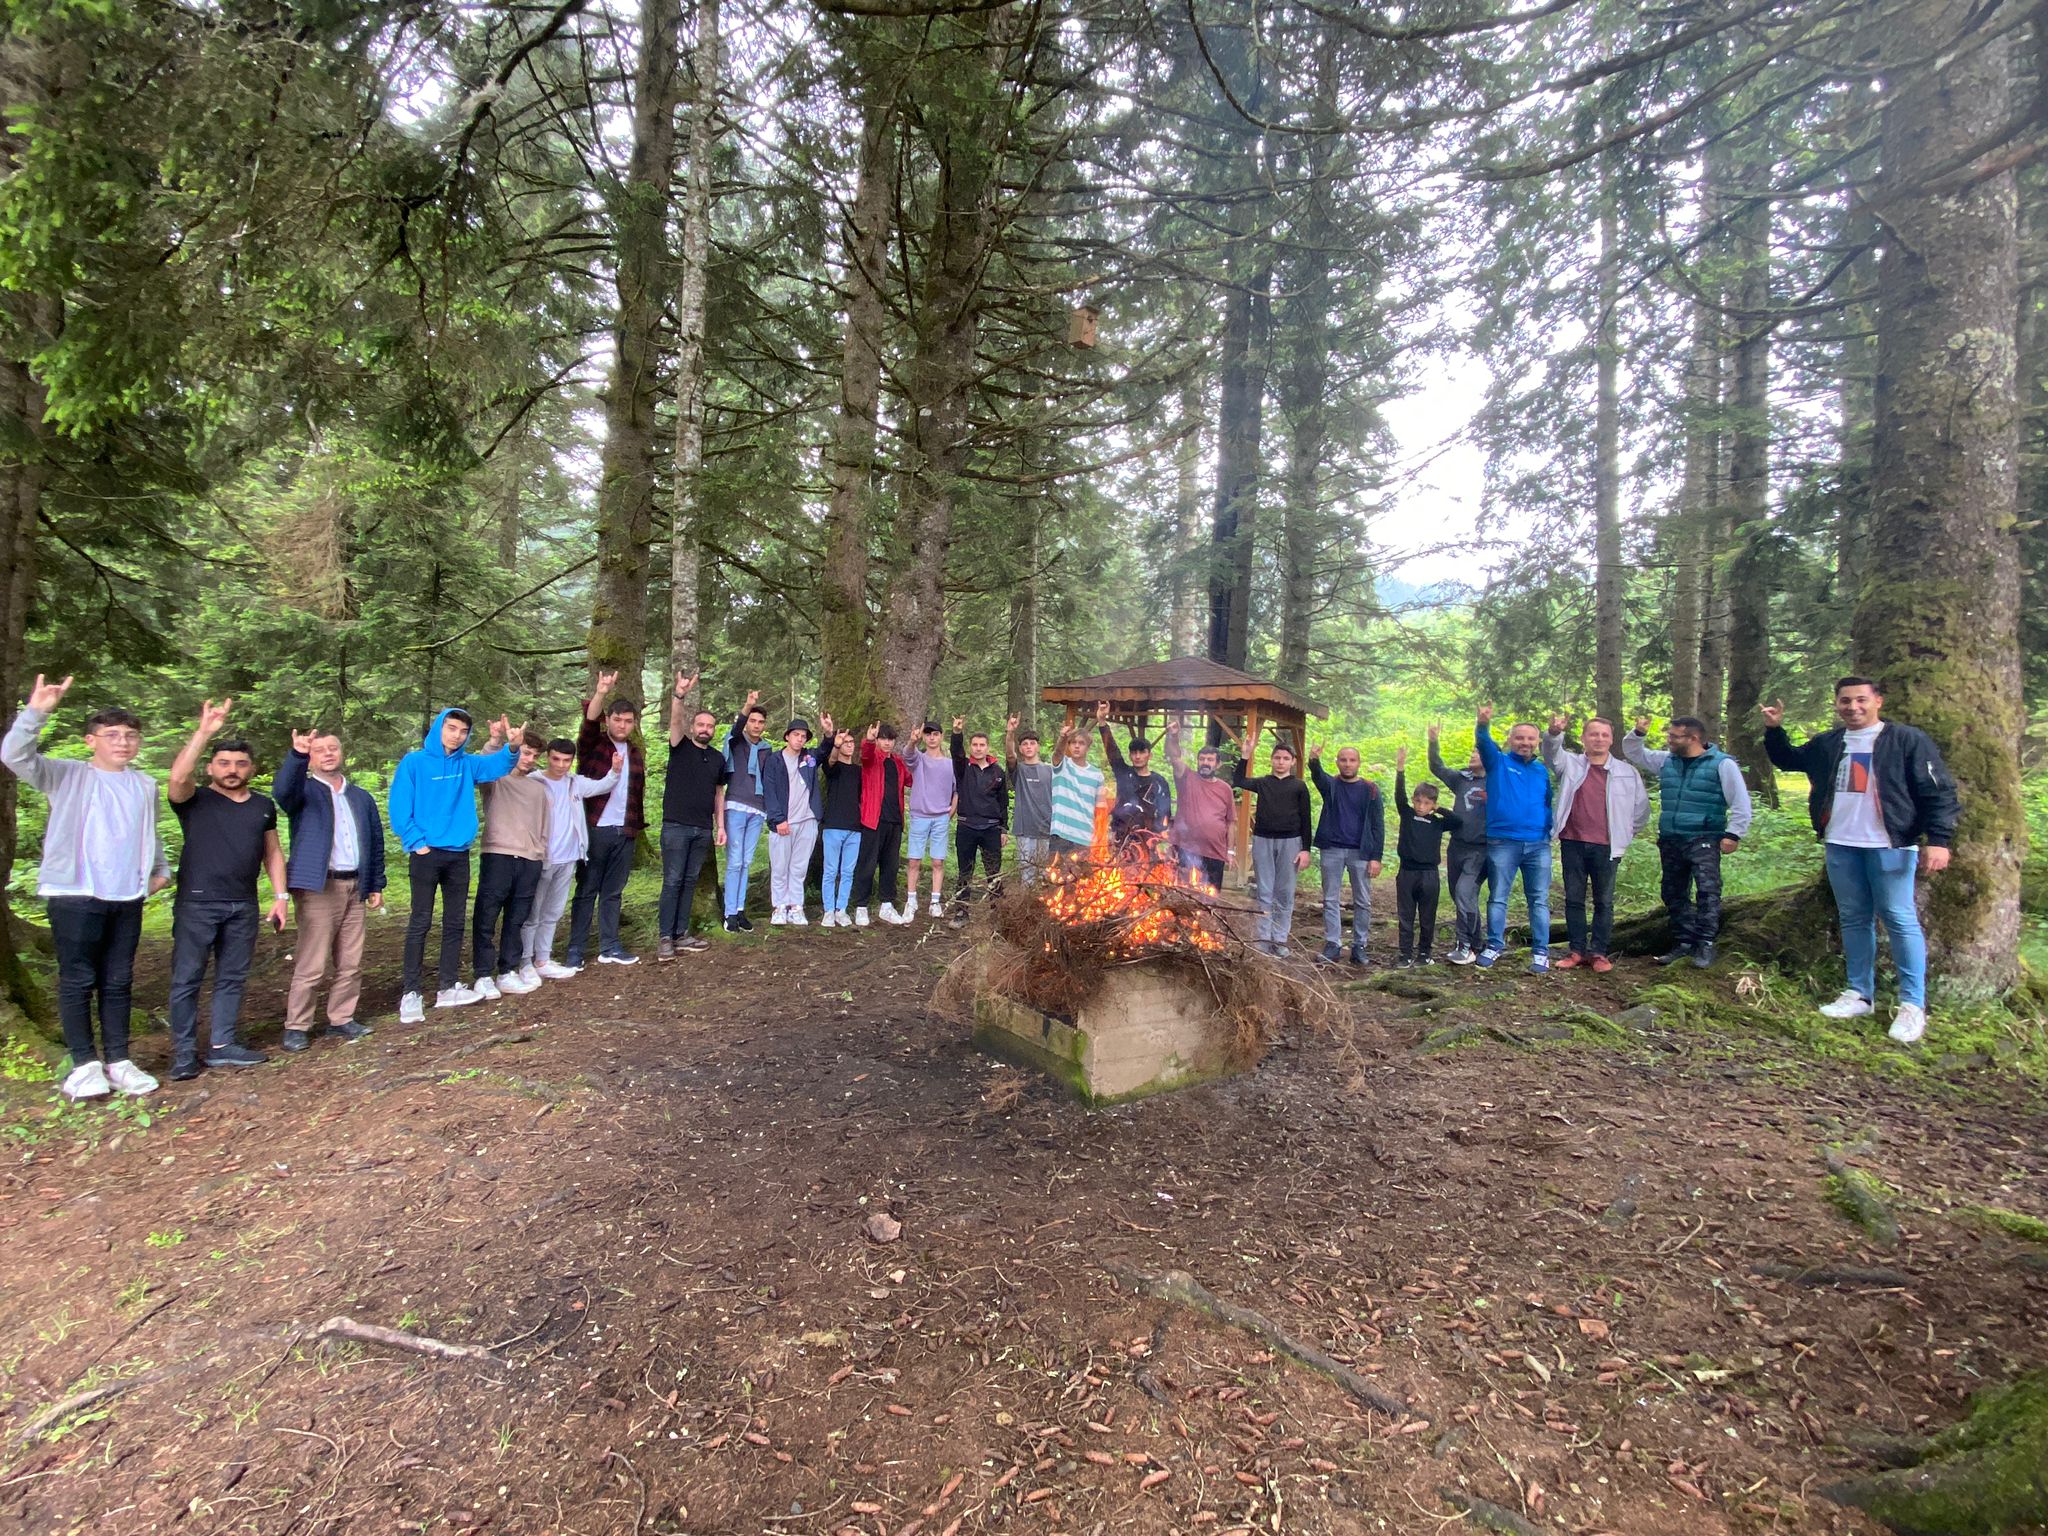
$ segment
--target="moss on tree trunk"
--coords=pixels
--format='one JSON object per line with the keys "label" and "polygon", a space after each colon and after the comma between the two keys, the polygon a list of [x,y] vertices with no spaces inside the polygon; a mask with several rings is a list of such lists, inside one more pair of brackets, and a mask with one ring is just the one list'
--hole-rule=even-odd
{"label": "moss on tree trunk", "polygon": [[1913,1465],[1826,1489],[1834,1500],[1863,1510],[1901,1536],[1989,1536],[2048,1524],[2048,1372],[2037,1372],[1976,1399],[1971,1416],[1933,1439]]}

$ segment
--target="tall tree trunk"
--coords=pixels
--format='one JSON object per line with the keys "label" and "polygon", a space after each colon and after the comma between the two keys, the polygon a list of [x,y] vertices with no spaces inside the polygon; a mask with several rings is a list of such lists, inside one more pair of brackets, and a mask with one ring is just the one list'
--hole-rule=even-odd
{"label": "tall tree trunk", "polygon": [[1176,478],[1173,530],[1169,654],[1176,656],[1197,655],[1202,643],[1202,606],[1196,552],[1200,546],[1199,486],[1206,414],[1205,373],[1195,369],[1183,380],[1180,398],[1181,421],[1189,427],[1174,453]]}
{"label": "tall tree trunk", "polygon": [[871,78],[863,82],[866,92],[856,189],[844,231],[849,299],[842,344],[839,405],[829,460],[831,490],[824,531],[825,550],[821,599],[822,702],[838,718],[855,721],[874,718],[880,705],[870,654],[867,587],[870,573],[869,524],[875,483],[878,410],[887,312],[883,296],[898,123],[892,91]]}
{"label": "tall tree trunk", "polygon": [[[712,153],[721,71],[720,0],[698,0],[681,217],[681,255],[676,294],[676,418],[672,469],[670,666],[676,680],[701,671],[699,598],[706,378],[705,333],[708,268],[711,250]],[[701,688],[693,687],[685,703],[693,709],[701,697]],[[673,681],[657,696],[668,697]]]}
{"label": "tall tree trunk", "polygon": [[1702,661],[1713,552],[1707,540],[1719,507],[1719,426],[1721,369],[1718,315],[1712,306],[1696,301],[1692,307],[1692,336],[1684,383],[1684,446],[1682,483],[1670,538],[1676,561],[1672,637],[1671,712],[1674,716],[1696,715],[1700,709]]}
{"label": "tall tree trunk", "polygon": [[1979,21],[1971,0],[1913,0],[1895,10],[1883,35],[1887,90],[1880,127],[1883,179],[1876,203],[1888,228],[1880,267],[1877,385],[1868,561],[1854,623],[1858,659],[1888,686],[1889,713],[1932,733],[1957,779],[1963,815],[1950,869],[1926,881],[1932,975],[1937,995],[1951,999],[1981,998],[2006,991],[2018,978],[2020,870],[2026,844],[2018,749],[2024,721],[2018,643],[2017,457],[2019,417],[2012,336],[2018,299],[2015,189],[2010,171],[1959,187],[1928,187],[2006,120],[2012,94],[2009,40],[1980,34],[1951,54],[1946,43]]}
{"label": "tall tree trunk", "polygon": [[[1771,593],[1766,549],[1771,536],[1769,495],[1770,205],[1760,197],[1734,214],[1731,231],[1737,266],[1735,302],[1737,338],[1733,356],[1728,483],[1733,550],[1727,562],[1728,626],[1726,710],[1721,727],[1724,748],[1741,763],[1749,788],[1772,805],[1776,804],[1775,776],[1763,751],[1760,713],[1770,668],[1769,617]],[[1742,187],[1760,187],[1768,182],[1767,168],[1753,164]]]}
{"label": "tall tree trunk", "polygon": [[1270,330],[1271,261],[1261,258],[1227,291],[1220,361],[1220,396],[1217,420],[1217,481],[1211,540],[1208,658],[1239,669],[1246,665],[1263,435],[1263,412]]}
{"label": "tall tree trunk", "polygon": [[1038,703],[1038,638],[1040,603],[1040,576],[1043,505],[1037,487],[1027,487],[1017,501],[1016,532],[1020,573],[1011,593],[1009,615],[1011,644],[1006,693],[1006,712],[1029,726],[1034,722]]}
{"label": "tall tree trunk", "polygon": [[[1876,365],[1875,318],[1870,303],[1856,303],[1844,309],[1840,322],[1844,330],[1838,385],[1839,435],[1841,465],[1839,505],[1837,510],[1835,604],[1846,614],[1854,608],[1860,588],[1868,529]],[[1873,289],[1877,279],[1875,219],[1859,197],[1852,205],[1844,237],[1851,243],[1869,242],[1869,248],[1852,262],[1844,281],[1851,292]],[[1860,664],[1851,650],[1850,666]]]}
{"label": "tall tree trunk", "polygon": [[678,46],[681,0],[644,0],[640,19],[641,37],[634,78],[633,143],[614,211],[617,297],[610,376],[604,396],[605,439],[602,449],[596,523],[597,562],[589,638],[592,671],[618,670],[622,689],[638,697],[644,685],[647,600],[655,493],[655,413],[668,262],[667,207],[672,182],[679,83]]}
{"label": "tall tree trunk", "polygon": [[878,649],[881,692],[900,719],[913,723],[924,717],[945,640],[943,581],[960,476],[966,458],[970,403],[976,384],[976,354],[984,296],[982,277],[996,228],[994,204],[1006,121],[999,38],[1009,29],[1008,17],[983,14],[961,20],[962,31],[979,31],[983,44],[950,62],[952,93],[931,103],[925,119],[937,175],[926,263],[913,329],[914,351],[907,370],[905,460],[899,476],[898,557],[884,612]]}
{"label": "tall tree trunk", "polygon": [[[0,293],[0,715],[10,725],[27,689],[26,631],[38,583],[38,524],[44,495],[51,478],[45,392],[26,361],[55,338],[61,327],[61,305],[52,298],[23,293]],[[20,1032],[56,1039],[54,1010],[17,955],[15,923],[8,896],[17,843],[18,780],[0,769],[0,1040]],[[0,99],[15,107],[31,107],[45,96],[46,63],[40,47],[23,32],[0,29]],[[22,146],[20,120],[0,120],[0,181],[13,172]]]}
{"label": "tall tree trunk", "polygon": [[1597,314],[1595,328],[1596,374],[1595,469],[1595,699],[1598,710],[1619,731],[1625,722],[1623,673],[1624,665],[1623,567],[1620,513],[1619,295],[1619,192],[1613,155],[1600,158],[1599,256],[1596,283]]}

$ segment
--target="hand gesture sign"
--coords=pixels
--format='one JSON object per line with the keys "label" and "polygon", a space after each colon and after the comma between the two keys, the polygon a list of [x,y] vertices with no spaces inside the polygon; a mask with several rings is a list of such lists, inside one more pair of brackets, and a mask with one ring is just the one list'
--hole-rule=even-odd
{"label": "hand gesture sign", "polygon": [[204,701],[199,716],[198,729],[206,736],[210,737],[225,727],[232,707],[232,698],[225,698],[217,705],[211,700]]}
{"label": "hand gesture sign", "polygon": [[757,689],[749,689],[745,699],[745,710],[750,711],[758,704],[761,692]]}
{"label": "hand gesture sign", "polygon": [[1762,706],[1760,712],[1767,728],[1782,728],[1785,708],[1781,700],[1773,704]]}
{"label": "hand gesture sign", "polygon": [[1020,722],[1020,717],[1013,714],[1006,717],[1006,734],[1014,734],[1018,729]]}
{"label": "hand gesture sign", "polygon": [[1550,718],[1549,727],[1549,734],[1554,736],[1564,734],[1568,725],[1567,717],[1561,713],[1553,712]]}
{"label": "hand gesture sign", "polygon": [[294,730],[291,733],[292,751],[303,756],[309,756],[314,736],[311,730],[304,731]]}
{"label": "hand gesture sign", "polygon": [[1408,753],[1405,745],[1397,748],[1395,761],[1397,772],[1405,769]]}
{"label": "hand gesture sign", "polygon": [[508,717],[503,713],[489,724],[489,740],[495,744],[503,743],[511,733],[511,729]]}
{"label": "hand gesture sign", "polygon": [[1639,714],[1635,721],[1635,732],[1639,735],[1647,736],[1651,724],[1650,717],[1646,714]]}
{"label": "hand gesture sign", "polygon": [[675,682],[673,692],[676,699],[680,700],[685,698],[696,685],[701,674],[692,674],[686,677],[679,674]]}
{"label": "hand gesture sign", "polygon": [[871,743],[877,740],[879,735],[879,722],[871,722],[864,732],[864,739]]}
{"label": "hand gesture sign", "polygon": [[834,717],[828,712],[820,711],[820,736],[829,748],[836,744],[837,734],[835,727]]}
{"label": "hand gesture sign", "polygon": [[1309,747],[1308,756],[1310,760],[1319,760],[1323,754],[1325,743],[1319,739]]}
{"label": "hand gesture sign", "polygon": [[1476,714],[1477,722],[1482,726],[1490,724],[1494,716],[1494,707],[1489,703],[1479,706]]}
{"label": "hand gesture sign", "polygon": [[72,685],[74,677],[67,675],[59,682],[46,681],[44,675],[38,673],[27,701],[27,707],[46,714],[52,711]]}
{"label": "hand gesture sign", "polygon": [[951,728],[954,733],[960,733],[964,728],[964,716],[952,716]]}
{"label": "hand gesture sign", "polygon": [[1106,723],[1110,715],[1110,704],[1106,699],[1097,702],[1095,718],[1098,724]]}
{"label": "hand gesture sign", "polygon": [[1438,744],[1440,740],[1441,726],[1433,723],[1427,729],[1427,740],[1433,746]]}
{"label": "hand gesture sign", "polygon": [[600,671],[597,677],[593,696],[600,699],[606,698],[610,695],[617,682],[619,674],[616,668],[608,671]]}

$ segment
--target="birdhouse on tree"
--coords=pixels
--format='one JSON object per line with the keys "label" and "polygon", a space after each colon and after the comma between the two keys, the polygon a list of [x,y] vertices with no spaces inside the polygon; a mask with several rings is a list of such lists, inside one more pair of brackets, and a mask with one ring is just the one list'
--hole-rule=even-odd
{"label": "birdhouse on tree", "polygon": [[1069,318],[1068,341],[1071,347],[1093,349],[1097,342],[1097,324],[1100,313],[1098,307],[1083,304],[1073,308]]}

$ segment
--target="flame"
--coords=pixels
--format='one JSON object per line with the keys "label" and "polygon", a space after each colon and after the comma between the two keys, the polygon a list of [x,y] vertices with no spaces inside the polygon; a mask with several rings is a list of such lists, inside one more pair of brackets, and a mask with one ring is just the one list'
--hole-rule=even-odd
{"label": "flame", "polygon": [[1157,894],[1165,888],[1209,896],[1208,888],[1194,881],[1181,867],[1164,840],[1141,836],[1129,839],[1122,850],[1113,850],[1110,841],[1110,806],[1100,801],[1095,811],[1093,844],[1087,853],[1056,857],[1040,888],[1045,909],[1062,925],[1073,927],[1117,923],[1121,929],[1111,951],[1130,956],[1147,950],[1186,947],[1219,952],[1226,941],[1215,919],[1205,909],[1166,905]]}

